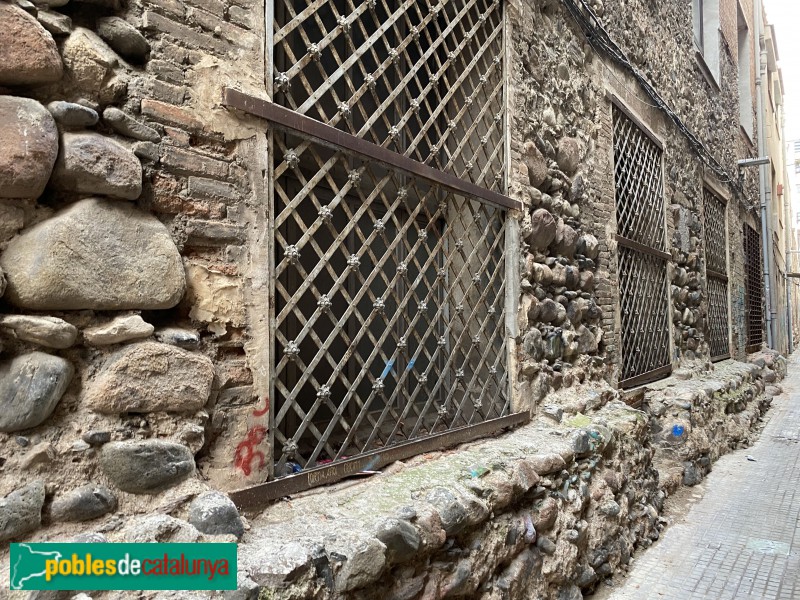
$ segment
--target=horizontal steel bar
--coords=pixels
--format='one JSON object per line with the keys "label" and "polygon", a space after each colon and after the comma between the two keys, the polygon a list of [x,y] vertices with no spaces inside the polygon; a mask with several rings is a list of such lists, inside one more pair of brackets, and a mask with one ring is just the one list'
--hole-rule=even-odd
{"label": "horizontal steel bar", "polygon": [[724,281],[726,283],[728,282],[728,278],[727,274],[722,273],[708,268],[706,270],[708,276],[715,278],[715,279]]}
{"label": "horizontal steel bar", "polygon": [[672,370],[672,365],[670,364],[622,381],[618,384],[622,388],[628,388],[633,387],[661,379],[671,374]]}
{"label": "horizontal steel bar", "polygon": [[643,253],[648,254],[667,261],[671,260],[671,254],[653,248],[615,233],[616,240],[619,244],[630,249]]}
{"label": "horizontal steel bar", "polygon": [[727,353],[719,356],[713,357],[711,358],[711,362],[718,362],[731,358],[731,354]]}
{"label": "horizontal steel bar", "polygon": [[316,486],[333,483],[366,470],[373,471],[396,461],[427,452],[437,451],[496,433],[502,430],[527,423],[530,417],[528,412],[521,412],[494,419],[478,424],[449,431],[377,450],[352,458],[340,461],[269,482],[231,492],[230,497],[239,509],[245,511],[259,509],[269,502]]}
{"label": "horizontal steel bar", "polygon": [[463,180],[451,174],[440,171],[387,149],[280,106],[265,99],[256,97],[230,88],[224,88],[223,105],[266,119],[279,128],[300,133],[330,145],[350,151],[363,157],[406,172],[442,186],[457,194],[472,197],[499,208],[522,210],[524,204],[507,196]]}

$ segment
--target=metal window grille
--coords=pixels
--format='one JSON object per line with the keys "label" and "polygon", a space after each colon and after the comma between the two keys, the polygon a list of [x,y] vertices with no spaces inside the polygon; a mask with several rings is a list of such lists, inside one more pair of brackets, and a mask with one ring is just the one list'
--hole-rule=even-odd
{"label": "metal window grille", "polygon": [[621,387],[629,387],[665,376],[671,371],[669,328],[669,309],[666,267],[669,256],[665,251],[665,219],[663,193],[662,150],[622,109],[613,105],[613,118],[618,255],[620,295],[622,367]]}
{"label": "metal window grille", "polygon": [[750,352],[759,350],[763,342],[763,328],[764,316],[763,289],[761,240],[758,232],[746,223],[743,227],[743,237],[745,268],[745,303],[747,330],[747,342],[746,351]]}
{"label": "metal window grille", "polygon": [[275,272],[271,322],[274,331],[270,438],[274,454],[273,478],[303,472],[307,482],[291,488],[289,479],[273,482],[283,492],[335,480],[341,473],[373,468],[433,446],[433,439],[461,441],[524,421],[524,415],[511,415],[506,337],[506,208],[517,204],[505,196],[503,21],[501,0],[440,1],[277,0],[269,5],[273,16],[273,102],[260,101],[229,89],[226,103],[271,120],[271,254]]}
{"label": "metal window grille", "polygon": [[709,275],[707,283],[708,287],[708,296],[709,306],[708,311],[709,319],[711,360],[716,362],[730,357],[729,333],[728,294],[728,281]]}
{"label": "metal window grille", "polygon": [[275,3],[274,51],[275,55],[274,102],[430,166],[493,190],[502,191],[505,183],[504,166],[503,14],[501,0],[404,0],[396,3],[388,0],[280,0]]}
{"label": "metal window grille", "polygon": [[704,189],[704,225],[708,295],[708,319],[710,352],[712,360],[721,360],[730,357],[730,329],[728,300],[726,206],[724,202],[709,190]]}
{"label": "metal window grille", "polygon": [[350,155],[346,152],[308,143],[304,160],[290,166],[286,158],[302,140],[291,137],[276,144],[275,216],[276,282],[275,448],[279,473],[313,466],[508,414],[509,404],[505,338],[504,215],[500,209],[454,194],[434,184]]}

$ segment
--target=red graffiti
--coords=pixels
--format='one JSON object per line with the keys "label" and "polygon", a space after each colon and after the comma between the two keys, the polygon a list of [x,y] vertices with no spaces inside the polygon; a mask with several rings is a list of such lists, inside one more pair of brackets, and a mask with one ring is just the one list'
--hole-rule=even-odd
{"label": "red graffiti", "polygon": [[[238,445],[235,452],[235,467],[240,468],[247,477],[252,473],[253,468],[252,464],[254,459],[258,459],[258,471],[264,467],[265,459],[265,454],[255,448],[264,441],[267,433],[267,428],[261,425],[255,425],[249,429],[244,439]],[[252,414],[256,417],[261,417],[268,413],[270,409],[270,402],[269,397],[264,397],[264,407],[254,409]]]}
{"label": "red graffiti", "polygon": [[264,407],[260,409],[254,410],[252,414],[258,417],[262,416],[268,413],[270,409],[270,401],[269,397],[264,397]]}
{"label": "red graffiti", "polygon": [[244,440],[238,444],[235,454],[235,466],[243,471],[247,477],[252,473],[252,463],[254,459],[258,459],[258,470],[264,468],[265,458],[264,453],[254,448],[263,442],[267,434],[267,430],[264,426],[258,425],[251,428],[247,433]]}

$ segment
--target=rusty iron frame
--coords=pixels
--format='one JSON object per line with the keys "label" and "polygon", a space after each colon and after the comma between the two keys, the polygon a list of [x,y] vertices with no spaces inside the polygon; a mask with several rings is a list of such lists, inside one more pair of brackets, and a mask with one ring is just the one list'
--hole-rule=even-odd
{"label": "rusty iron frame", "polygon": [[671,355],[670,308],[666,267],[672,256],[665,248],[666,230],[666,215],[663,194],[663,145],[642,123],[636,116],[614,97],[611,98],[613,137],[613,164],[615,191],[619,281],[621,372],[620,388],[626,389],[668,376],[672,370]]}
{"label": "rusty iron frame", "polygon": [[745,222],[743,226],[743,244],[745,275],[745,307],[746,329],[745,351],[749,353],[759,351],[762,347],[764,339],[764,308],[761,237],[759,232]]}
{"label": "rusty iron frame", "polygon": [[620,381],[620,387],[627,389],[662,379],[670,375],[672,371],[672,365],[670,364],[628,379]]}
{"label": "rusty iron frame", "polygon": [[472,426],[452,430],[417,440],[377,450],[293,475],[231,492],[229,495],[239,509],[245,511],[257,510],[265,504],[320,485],[335,483],[349,477],[369,474],[394,462],[403,460],[420,454],[444,450],[480,437],[485,437],[526,424],[531,419],[528,411],[508,415]]}
{"label": "rusty iron frame", "polygon": [[505,195],[477,185],[409,158],[320,122],[287,109],[267,100],[228,87],[224,89],[223,105],[265,119],[279,129],[300,133],[330,147],[343,149],[391,168],[397,169],[433,182],[457,194],[473,197],[498,208],[520,210],[524,209],[524,204]]}
{"label": "rusty iron frame", "polygon": [[647,254],[666,261],[671,260],[671,255],[668,253],[645,245],[615,233],[615,239],[618,243],[620,245],[640,253]]}
{"label": "rusty iron frame", "polygon": [[727,270],[728,266],[727,212],[727,203],[715,192],[704,185],[703,190],[703,229],[706,254],[706,280],[708,307],[706,320],[710,358],[713,363],[728,359],[731,355],[730,322],[730,305]]}

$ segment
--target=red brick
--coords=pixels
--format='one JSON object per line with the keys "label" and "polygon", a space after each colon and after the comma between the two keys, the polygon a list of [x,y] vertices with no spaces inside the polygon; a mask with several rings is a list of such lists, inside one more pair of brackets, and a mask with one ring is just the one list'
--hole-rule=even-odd
{"label": "red brick", "polygon": [[149,207],[156,212],[174,215],[178,214],[198,218],[219,219],[225,217],[225,203],[200,200],[185,197],[182,193],[182,186],[180,182],[174,179],[160,175],[154,175],[151,185],[153,193],[149,202]]}
{"label": "red brick", "polygon": [[198,197],[206,199],[219,199],[231,201],[239,200],[241,196],[234,185],[215,180],[196,177],[189,177],[188,184],[189,194],[194,197]]}
{"label": "red brick", "polygon": [[181,174],[192,175],[199,175],[219,179],[227,178],[229,166],[226,162],[212,158],[190,150],[176,147],[164,146],[162,150],[161,160],[162,164],[169,168],[174,172]]}
{"label": "red brick", "polygon": [[165,132],[170,139],[174,144],[179,146],[188,147],[191,142],[191,138],[190,134],[180,129],[168,126],[164,127]]}
{"label": "red brick", "polygon": [[188,129],[198,131],[202,130],[202,125],[197,119],[184,109],[171,104],[148,98],[144,98],[141,102],[141,113],[146,116],[160,122],[164,123],[177,125]]}
{"label": "red brick", "polygon": [[146,11],[143,15],[143,27],[147,30],[156,31],[167,34],[178,40],[182,43],[209,51],[213,51],[218,54],[224,55],[231,49],[230,45],[222,40],[215,38],[212,34],[200,32],[193,29],[182,24],[177,23],[166,17],[157,13],[150,11]]}

